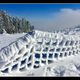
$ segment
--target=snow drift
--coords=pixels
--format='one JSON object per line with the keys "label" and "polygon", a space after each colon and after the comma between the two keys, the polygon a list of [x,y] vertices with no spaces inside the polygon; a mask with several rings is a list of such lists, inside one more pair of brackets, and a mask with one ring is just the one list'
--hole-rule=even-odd
{"label": "snow drift", "polygon": [[[14,38],[13,35],[11,40],[10,41],[10,35],[8,34],[2,34],[4,38],[5,36],[9,37],[7,40],[8,43],[3,46],[4,45],[0,44],[0,69],[2,76],[6,71],[8,75],[12,74],[13,76],[13,72],[14,70],[14,75],[16,74],[20,74],[22,72],[23,74],[20,75],[24,75],[25,72],[26,73],[25,76],[28,75],[29,72],[27,71],[31,70],[33,73],[32,75],[36,76],[37,75],[39,76],[43,72],[42,76],[48,76],[46,75],[55,76],[67,76],[67,74],[70,75],[70,72],[72,68],[73,69],[72,71],[76,73],[80,74],[79,69],[80,71],[79,61],[80,57],[80,49],[79,51],[80,45],[80,37],[78,33],[75,32],[77,31],[68,32],[68,34],[66,34],[63,32],[54,33],[38,31],[38,30],[33,31],[35,32],[31,32],[17,36],[15,34]],[[39,72],[34,73],[37,70],[41,72],[37,73]],[[2,38],[3,41],[7,39],[3,38]],[[56,51],[55,52],[53,48],[55,48]],[[69,64],[69,66],[67,65],[66,67],[66,64]],[[74,73],[71,74],[74,75]],[[77,56],[78,54],[79,56]],[[75,61],[74,59],[75,57]],[[71,69],[69,68],[71,67]],[[48,68],[49,67],[51,68]]]}

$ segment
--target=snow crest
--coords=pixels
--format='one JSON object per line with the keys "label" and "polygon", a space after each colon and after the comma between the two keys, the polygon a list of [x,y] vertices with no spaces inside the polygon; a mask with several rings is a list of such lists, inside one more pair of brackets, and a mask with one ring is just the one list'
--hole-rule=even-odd
{"label": "snow crest", "polygon": [[7,46],[2,48],[0,51],[0,62],[5,62],[9,60],[10,60],[10,58],[19,52],[19,50],[29,43],[30,40],[29,35],[30,34],[26,34],[25,36],[19,38],[15,41],[11,43]]}
{"label": "snow crest", "polygon": [[[9,66],[6,66],[9,68],[9,72],[11,72],[12,68],[14,68],[13,64],[16,65],[16,64],[18,65],[18,69],[16,70],[21,70],[23,68],[25,72],[25,66],[20,66],[20,63],[25,65],[26,64],[28,65],[27,68],[29,71],[29,69],[32,70],[33,68],[34,66],[34,68],[38,68],[39,66],[42,67],[43,68],[37,72],[34,71],[32,74],[37,75],[39,74],[39,76],[42,71],[43,74],[41,75],[46,76],[58,76],[56,77],[63,76],[70,76],[74,75],[79,76],[80,74],[80,64],[79,60],[80,58],[80,54],[79,54],[80,52],[79,47],[80,49],[79,43],[80,45],[80,36],[77,34],[74,35],[70,34],[66,35],[63,33],[54,33],[38,31],[39,30],[35,31],[35,35],[32,35],[32,33],[27,33],[17,37],[17,39],[15,39],[14,38],[13,35],[11,39],[13,39],[15,40],[10,41],[6,47],[4,44],[4,48],[2,45],[2,48],[0,50],[0,63],[6,63],[8,62],[8,64],[7,65],[9,65],[9,63],[9,61],[11,65]],[[46,66],[44,69],[42,66],[45,64],[46,64]],[[53,46],[57,51],[56,52],[53,50]],[[4,37],[5,37],[4,35],[9,36],[10,39],[10,36],[10,35],[3,34]],[[47,57],[45,61],[45,58],[47,54],[48,55],[48,59]],[[52,55],[54,54],[55,54],[54,58],[52,58]],[[60,49],[63,50],[61,53],[59,51]],[[48,67],[49,63],[53,63],[50,66],[49,65]],[[4,69],[6,65],[5,65],[3,65],[3,69]],[[28,66],[30,66],[32,63],[32,67],[29,67]],[[52,54],[52,50],[54,53]],[[38,58],[40,57],[40,59],[36,59]],[[43,61],[41,64],[41,60]],[[40,65],[38,64],[40,61]],[[11,60],[12,60],[14,61],[11,62]],[[34,56],[37,55],[37,57]],[[25,76],[27,74],[26,72]],[[21,54],[20,56],[18,55]],[[27,59],[27,63],[26,61]],[[66,44],[63,44],[64,43]],[[45,47],[46,46],[48,47]],[[65,58],[66,57],[68,58]]]}

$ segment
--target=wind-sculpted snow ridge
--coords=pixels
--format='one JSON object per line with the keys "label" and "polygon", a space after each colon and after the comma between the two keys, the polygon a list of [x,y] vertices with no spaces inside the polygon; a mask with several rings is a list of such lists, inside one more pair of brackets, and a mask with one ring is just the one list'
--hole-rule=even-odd
{"label": "wind-sculpted snow ridge", "polygon": [[[64,65],[65,63],[65,65],[69,63],[70,61],[74,62],[74,65],[75,65],[77,70],[79,70],[79,66],[76,64],[75,64],[78,59],[80,59],[75,57],[80,56],[80,35],[78,34],[67,34],[67,35],[63,33],[59,32],[59,33],[54,32],[56,33],[45,32],[36,30],[32,32],[28,32],[26,35],[19,38],[15,41],[5,47],[0,50],[0,64],[1,62],[0,75],[2,76],[7,75],[5,76],[10,75],[15,75],[13,76],[17,75],[28,76],[30,75],[29,73],[33,71],[33,73],[30,74],[32,75],[38,75],[38,76],[40,75],[45,76],[44,75],[46,76],[48,75],[45,75],[45,73],[47,69],[46,69],[48,65],[53,65],[55,68],[55,64],[57,66],[62,63]],[[53,77],[54,75],[59,76],[63,76],[63,75],[65,72],[66,68],[61,67],[59,68],[54,69],[54,72]],[[73,60],[75,59],[76,60],[75,63]],[[36,71],[37,69],[39,72],[39,73]],[[43,75],[42,73],[42,71],[44,71],[43,74],[44,73]],[[56,64],[57,63],[59,64]]]}
{"label": "wind-sculpted snow ridge", "polygon": [[0,63],[4,63],[10,61],[10,59],[12,59],[20,50],[22,48],[29,43],[29,39],[31,38],[28,38],[28,34],[25,35],[25,36],[18,39],[14,42],[5,47],[3,47],[0,51]]}

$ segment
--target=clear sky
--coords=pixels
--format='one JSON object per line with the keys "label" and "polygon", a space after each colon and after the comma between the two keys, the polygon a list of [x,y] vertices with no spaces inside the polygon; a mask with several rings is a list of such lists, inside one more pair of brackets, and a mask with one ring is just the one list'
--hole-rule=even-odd
{"label": "clear sky", "polygon": [[[72,9],[73,10],[80,9],[80,4],[0,4],[0,9],[6,10],[9,14],[13,16],[24,17],[28,19],[28,20],[32,22],[33,25],[39,28],[39,27],[43,26],[45,29],[46,27],[44,26],[47,26],[47,27],[50,25],[47,25],[47,22],[51,22],[51,20],[54,20],[56,15],[56,13],[59,13],[61,9]],[[53,17],[54,19],[52,19]],[[41,25],[42,24],[44,25]]]}
{"label": "clear sky", "polygon": [[[31,17],[35,17],[38,16],[39,17],[39,16],[44,16],[45,17],[45,16],[49,16],[49,14],[53,12],[59,11],[61,8],[73,8],[73,9],[80,8],[80,4],[0,4],[0,9],[7,10],[8,12],[11,13],[12,15],[16,15],[16,16],[31,16]],[[45,16],[44,16],[45,13]],[[39,15],[39,16],[38,16]]]}

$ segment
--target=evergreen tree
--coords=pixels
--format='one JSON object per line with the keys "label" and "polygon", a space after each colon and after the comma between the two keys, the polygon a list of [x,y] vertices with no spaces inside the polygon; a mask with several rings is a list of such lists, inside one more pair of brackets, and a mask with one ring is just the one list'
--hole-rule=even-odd
{"label": "evergreen tree", "polygon": [[28,32],[32,30],[33,28],[34,30],[34,26],[31,26],[30,22],[28,21],[24,18],[20,19],[17,17],[12,17],[8,15],[3,11],[0,11],[0,33],[4,32],[3,31],[3,29],[7,31],[5,32],[12,34],[10,33],[15,33]]}

